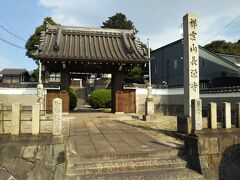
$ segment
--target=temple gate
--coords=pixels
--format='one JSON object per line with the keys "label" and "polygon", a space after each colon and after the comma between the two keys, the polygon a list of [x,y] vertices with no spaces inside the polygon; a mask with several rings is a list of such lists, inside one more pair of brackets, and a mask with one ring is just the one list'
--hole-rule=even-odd
{"label": "temple gate", "polygon": [[[37,51],[33,52],[34,57],[40,61],[45,68],[45,72],[61,72],[60,89],[55,95],[51,94],[51,96],[55,96],[62,95],[64,111],[68,111],[66,104],[69,102],[68,93],[70,85],[70,74],[75,73],[105,73],[112,74],[112,112],[118,112],[122,107],[118,107],[119,101],[116,102],[117,92],[123,91],[123,78],[125,73],[126,73],[136,64],[148,63],[148,59],[144,56],[144,52],[141,48],[139,39],[135,37],[134,30],[111,29],[74,27],[57,25],[48,25],[47,30],[42,32],[39,46]],[[47,103],[50,110],[52,105]],[[129,111],[129,108],[125,111]]]}

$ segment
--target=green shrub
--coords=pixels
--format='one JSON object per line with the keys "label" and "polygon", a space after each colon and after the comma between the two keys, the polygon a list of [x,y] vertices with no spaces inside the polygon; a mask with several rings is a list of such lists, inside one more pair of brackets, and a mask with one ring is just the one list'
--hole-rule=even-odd
{"label": "green shrub", "polygon": [[89,100],[90,105],[94,108],[110,108],[111,106],[111,90],[106,89],[102,89],[100,90],[96,90],[91,93]]}
{"label": "green shrub", "polygon": [[75,106],[76,108],[77,102],[77,97],[76,92],[72,89],[70,87],[69,96],[69,110],[74,110]]}

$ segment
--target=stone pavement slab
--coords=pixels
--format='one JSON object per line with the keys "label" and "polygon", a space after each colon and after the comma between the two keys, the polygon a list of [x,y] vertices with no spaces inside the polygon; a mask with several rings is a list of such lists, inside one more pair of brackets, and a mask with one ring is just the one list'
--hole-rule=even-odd
{"label": "stone pavement slab", "polygon": [[166,152],[174,150],[166,146],[165,146],[152,137],[146,134],[134,127],[125,123],[115,120],[109,120],[109,119],[89,117],[83,116],[84,118],[79,117],[72,120],[70,127],[70,137],[71,151],[75,153],[76,156],[81,157],[86,156],[105,155],[103,156],[118,154],[135,154],[161,151],[162,152]]}

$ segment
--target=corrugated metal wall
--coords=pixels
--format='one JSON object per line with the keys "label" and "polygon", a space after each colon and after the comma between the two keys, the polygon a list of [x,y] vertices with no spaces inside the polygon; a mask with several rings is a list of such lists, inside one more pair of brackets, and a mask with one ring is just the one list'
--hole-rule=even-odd
{"label": "corrugated metal wall", "polygon": [[[152,77],[152,84],[163,84],[163,81],[167,82],[168,85],[178,85],[183,84],[183,48],[182,39],[177,41],[156,50],[152,52],[153,59],[151,63]],[[222,77],[224,71],[228,76],[240,76],[239,72],[239,68],[238,68],[229,62],[214,54],[207,51],[202,48],[201,47],[199,51],[200,57],[199,67],[200,71],[200,81],[209,81],[214,78],[218,78]],[[175,67],[174,65],[175,62]]]}

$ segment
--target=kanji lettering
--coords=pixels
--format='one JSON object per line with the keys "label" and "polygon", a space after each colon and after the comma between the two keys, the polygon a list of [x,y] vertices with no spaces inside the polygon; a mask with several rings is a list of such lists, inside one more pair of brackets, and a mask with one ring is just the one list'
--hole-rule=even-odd
{"label": "kanji lettering", "polygon": [[191,77],[195,78],[199,76],[198,75],[197,69],[193,69],[195,70],[191,70]]}
{"label": "kanji lettering", "polygon": [[197,25],[197,20],[195,19],[191,19],[189,23],[190,23],[191,28],[192,28],[196,29]]}
{"label": "kanji lettering", "polygon": [[194,41],[196,40],[196,37],[197,33],[193,31],[192,32],[190,35],[190,39]]}
{"label": "kanji lettering", "polygon": [[196,92],[198,85],[195,81],[192,85],[191,83],[191,89],[195,92]]}
{"label": "kanji lettering", "polygon": [[191,48],[190,46],[190,51],[193,52],[193,51],[197,52],[197,46],[196,48],[195,44],[192,44]]}
{"label": "kanji lettering", "polygon": [[197,60],[195,56],[192,56],[192,61],[191,62],[192,66],[197,65]]}

